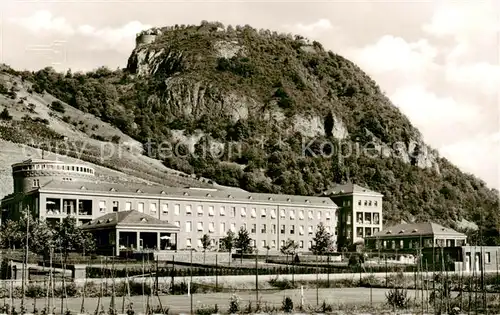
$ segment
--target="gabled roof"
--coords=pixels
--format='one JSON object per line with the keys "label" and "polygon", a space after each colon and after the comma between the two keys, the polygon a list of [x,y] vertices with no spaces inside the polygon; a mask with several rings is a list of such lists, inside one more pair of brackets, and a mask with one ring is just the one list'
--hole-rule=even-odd
{"label": "gabled roof", "polygon": [[104,215],[85,224],[80,227],[83,229],[90,229],[110,227],[125,227],[129,226],[150,227],[159,227],[169,229],[178,230],[180,228],[168,222],[151,216],[140,212],[135,210],[130,210],[128,211],[122,211],[110,213]]}
{"label": "gabled roof", "polygon": [[328,197],[324,196],[320,197],[314,196],[304,196],[277,194],[254,193],[220,189],[167,187],[158,185],[154,185],[138,184],[134,183],[130,185],[100,182],[82,181],[76,181],[70,182],[52,180],[38,189],[42,192],[55,190],[63,192],[65,191],[72,192],[99,193],[129,194],[138,195],[172,196],[186,198],[190,197],[193,198],[209,200],[223,200],[225,199],[235,201],[253,200],[253,202],[266,202],[277,203],[283,205],[309,204],[318,206],[331,207],[336,207],[335,203]]}
{"label": "gabled roof", "polygon": [[349,183],[345,184],[337,184],[333,187],[327,190],[322,193],[323,196],[341,195],[362,194],[366,194],[380,196],[382,197],[383,195],[379,193],[364,187],[358,185],[353,183]]}
{"label": "gabled roof", "polygon": [[398,236],[413,236],[436,235],[457,236],[461,237],[465,237],[466,235],[449,228],[447,228],[438,224],[430,222],[425,223],[412,223],[408,224],[404,223],[389,227],[385,229],[374,234],[371,238],[378,237],[389,237],[387,238]]}

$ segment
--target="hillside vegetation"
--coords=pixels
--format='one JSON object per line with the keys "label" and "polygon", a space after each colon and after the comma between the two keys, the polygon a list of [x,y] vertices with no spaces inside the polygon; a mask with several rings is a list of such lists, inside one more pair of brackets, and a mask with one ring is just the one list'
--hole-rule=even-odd
{"label": "hillside vegetation", "polygon": [[[203,22],[199,25],[166,27],[149,31],[157,34],[154,42],[136,47],[129,58],[127,68],[113,71],[103,67],[89,73],[57,73],[49,68],[34,72],[11,72],[33,83],[33,93],[49,93],[78,110],[91,114],[145,145],[146,153],[162,160],[166,166],[190,174],[196,174],[229,186],[240,187],[249,191],[317,195],[335,183],[349,180],[383,193],[386,224],[400,220],[416,221],[430,220],[457,228],[463,228],[463,223],[471,221],[482,227],[485,244],[500,243],[499,231],[500,227],[498,191],[487,188],[483,181],[469,174],[465,174],[425,144],[419,132],[380,90],[376,83],[352,62],[301,37],[254,29],[250,26],[226,27],[219,23]],[[174,145],[175,153],[158,149],[166,143]],[[217,158],[206,152],[210,149],[218,153]]]}

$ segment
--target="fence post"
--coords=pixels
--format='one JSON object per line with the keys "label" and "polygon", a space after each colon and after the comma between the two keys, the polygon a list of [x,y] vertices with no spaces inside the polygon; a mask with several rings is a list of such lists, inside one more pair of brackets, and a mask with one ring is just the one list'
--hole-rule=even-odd
{"label": "fence post", "polygon": [[218,292],[218,253],[216,253],[215,258],[215,272],[216,288],[216,292]]}

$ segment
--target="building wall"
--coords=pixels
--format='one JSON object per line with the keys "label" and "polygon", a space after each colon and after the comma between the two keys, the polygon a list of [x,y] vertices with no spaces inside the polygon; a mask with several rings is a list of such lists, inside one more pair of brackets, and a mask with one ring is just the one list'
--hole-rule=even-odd
{"label": "building wall", "polygon": [[[288,238],[295,240],[299,245],[299,250],[307,251],[312,244],[312,239],[319,223],[323,222],[330,233],[334,234],[337,222],[334,205],[297,204],[231,199],[224,200],[196,199],[187,196],[139,195],[127,196],[114,192],[105,193],[99,196],[87,191],[67,193],[40,193],[39,218],[46,219],[51,222],[60,220],[71,213],[82,223],[99,217],[114,210],[121,211],[136,210],[179,226],[181,231],[178,236],[178,249],[183,249],[191,246],[196,248],[201,247],[200,240],[204,234],[210,235],[214,247],[218,247],[220,238],[226,236],[228,231],[233,230],[236,234],[241,227],[245,227],[256,244],[257,248],[263,250],[266,245],[270,246],[272,250],[278,250]],[[92,207],[92,215],[83,215],[80,208],[85,199]],[[47,211],[54,206],[53,202],[58,202],[59,213]],[[75,207],[65,207],[68,201],[74,201]],[[118,208],[113,209],[114,203]]]}
{"label": "building wall", "polygon": [[481,265],[484,266],[484,271],[496,270],[500,270],[500,247],[496,246],[486,246],[482,247],[478,246],[462,246],[462,267],[464,271],[469,272],[479,271],[482,269]]}
{"label": "building wall", "polygon": [[[357,242],[363,242],[364,237],[372,235],[381,230],[383,226],[382,205],[382,197],[380,196],[367,194],[355,194],[348,195],[335,195],[330,198],[339,206],[339,227],[342,227],[337,231],[340,247],[349,246]],[[378,223],[375,223],[374,217],[378,215]],[[358,215],[361,215],[362,220],[358,220]],[[370,219],[371,223],[370,223],[365,219]]]}

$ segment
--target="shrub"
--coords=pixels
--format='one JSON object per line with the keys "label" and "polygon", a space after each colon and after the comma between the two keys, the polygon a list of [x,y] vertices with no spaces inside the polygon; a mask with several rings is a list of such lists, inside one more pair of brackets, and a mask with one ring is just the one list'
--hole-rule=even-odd
{"label": "shrub", "polygon": [[240,309],[240,300],[238,296],[234,294],[231,297],[229,306],[229,310],[228,310],[230,314],[235,314],[239,313]]}
{"label": "shrub", "polygon": [[2,112],[0,114],[0,119],[3,120],[9,121],[12,120],[12,117],[7,109],[8,108],[4,108]]}
{"label": "shrub", "polygon": [[389,290],[386,294],[386,300],[389,305],[394,308],[403,309],[407,308],[411,299],[408,296],[408,294],[407,289],[395,288]]}
{"label": "shrub", "polygon": [[53,101],[51,104],[51,109],[58,112],[63,113],[65,113],[65,109],[63,105],[60,101]]}
{"label": "shrub", "polygon": [[197,309],[196,309],[195,313],[198,315],[207,315],[218,314],[218,308],[216,304],[214,307],[210,306],[202,306],[201,308]]}
{"label": "shrub", "polygon": [[282,310],[286,313],[290,313],[292,312],[294,307],[292,299],[290,297],[286,297],[283,299],[282,306]]}

